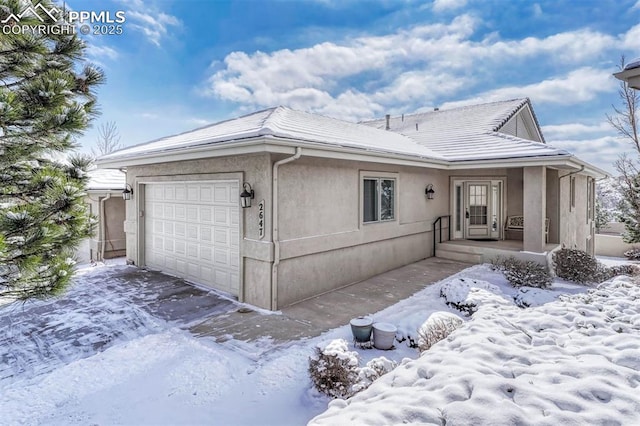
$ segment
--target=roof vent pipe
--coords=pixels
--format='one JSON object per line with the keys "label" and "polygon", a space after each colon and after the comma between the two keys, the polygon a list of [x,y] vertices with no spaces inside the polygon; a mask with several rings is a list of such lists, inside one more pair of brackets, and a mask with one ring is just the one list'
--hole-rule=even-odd
{"label": "roof vent pipe", "polygon": [[386,114],[385,119],[386,117],[386,125],[385,130],[389,130],[390,128],[390,114]]}

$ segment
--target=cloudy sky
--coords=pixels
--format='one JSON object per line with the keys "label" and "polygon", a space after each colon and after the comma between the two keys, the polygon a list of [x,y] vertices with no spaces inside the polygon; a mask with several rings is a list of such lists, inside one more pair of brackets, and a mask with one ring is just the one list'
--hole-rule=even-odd
{"label": "cloudy sky", "polygon": [[262,1],[134,0],[67,0],[74,10],[126,12],[122,35],[87,35],[89,59],[105,69],[108,81],[98,92],[103,115],[80,141],[86,151],[95,143],[99,123],[115,121],[125,147],[279,104],[352,121],[374,117],[522,97],[530,97],[548,143],[566,149],[609,171],[620,153],[631,150],[629,145],[619,140],[605,119],[617,99],[618,82],[612,76],[624,54],[628,61],[640,56],[640,0],[560,0],[542,1],[508,0],[363,1],[341,0]]}

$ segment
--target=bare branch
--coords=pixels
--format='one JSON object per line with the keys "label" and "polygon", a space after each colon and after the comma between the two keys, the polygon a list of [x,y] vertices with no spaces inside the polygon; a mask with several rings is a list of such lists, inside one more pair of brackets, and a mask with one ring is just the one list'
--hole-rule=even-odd
{"label": "bare branch", "polygon": [[108,154],[122,148],[123,147],[120,141],[120,135],[117,129],[117,127],[114,121],[110,121],[100,125],[98,130],[99,132],[98,138],[96,142],[95,148],[92,148],[92,154],[96,157]]}

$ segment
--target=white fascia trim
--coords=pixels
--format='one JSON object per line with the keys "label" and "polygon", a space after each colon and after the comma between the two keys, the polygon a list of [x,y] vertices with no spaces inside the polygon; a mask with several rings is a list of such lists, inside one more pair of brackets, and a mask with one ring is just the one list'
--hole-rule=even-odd
{"label": "white fascia trim", "polygon": [[259,153],[277,153],[293,155],[297,147],[305,147],[304,156],[310,156],[337,159],[394,164],[443,169],[447,168],[448,162],[442,160],[420,159],[414,156],[361,149],[328,145],[306,141],[300,141],[269,136],[262,136],[259,138],[255,138],[244,141],[232,141],[201,146],[196,148],[192,147],[170,151],[165,151],[154,153],[138,154],[134,156],[99,160],[95,161],[99,168],[120,168],[131,166],[144,165],[218,157]]}
{"label": "white fascia trim", "polygon": [[[96,160],[97,168],[119,168],[131,166],[154,164],[180,161],[195,160],[206,158],[268,152],[274,152],[269,150],[263,139],[253,139],[242,142],[236,141],[223,142],[212,145],[204,145],[200,147],[191,147],[173,150],[138,154],[125,157],[119,157],[101,160],[101,159]],[[284,153],[290,152],[286,149]]]}
{"label": "white fascia trim", "polygon": [[378,163],[446,170],[483,169],[487,168],[508,167],[544,166],[574,168],[578,169],[585,165],[585,173],[597,177],[606,177],[608,173],[571,155],[530,157],[503,159],[487,159],[456,161],[450,161],[416,157],[414,156],[347,147],[328,145],[306,141],[299,141],[271,136],[263,136],[243,141],[231,141],[196,147],[184,148],[179,150],[140,154],[134,156],[100,160],[96,160],[99,168],[113,168],[118,169],[130,166],[144,165],[218,157],[262,153],[272,153],[290,155],[296,154],[296,147],[304,147],[304,156]]}
{"label": "white fascia trim", "polygon": [[607,172],[581,160],[572,155],[531,157],[507,159],[481,160],[473,160],[467,161],[451,162],[450,170],[478,169],[506,167],[510,168],[515,167],[542,166],[568,168],[577,170],[584,166],[583,173],[597,177],[604,177],[608,176]]}

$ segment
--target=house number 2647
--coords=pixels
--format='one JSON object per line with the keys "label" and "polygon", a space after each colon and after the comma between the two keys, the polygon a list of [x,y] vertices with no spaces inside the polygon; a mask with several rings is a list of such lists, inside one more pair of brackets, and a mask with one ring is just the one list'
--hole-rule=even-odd
{"label": "house number 2647", "polygon": [[264,224],[265,214],[265,200],[261,200],[258,205],[258,221],[259,239],[263,239],[265,234],[265,228]]}

